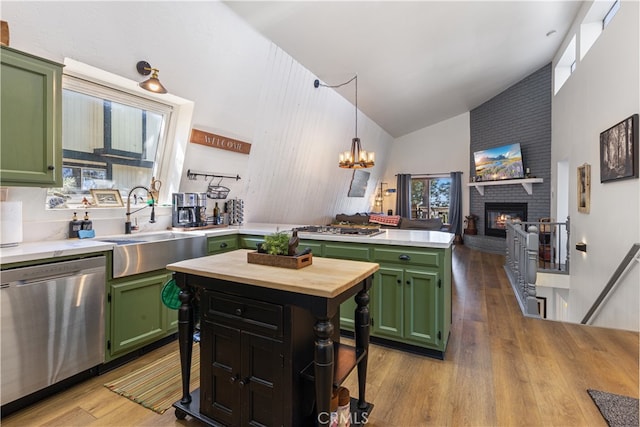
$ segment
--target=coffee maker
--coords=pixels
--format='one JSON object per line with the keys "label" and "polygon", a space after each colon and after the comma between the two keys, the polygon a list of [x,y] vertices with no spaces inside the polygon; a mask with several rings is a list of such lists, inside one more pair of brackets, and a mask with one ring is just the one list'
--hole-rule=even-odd
{"label": "coffee maker", "polygon": [[190,227],[200,227],[206,225],[206,193],[172,193],[172,226],[185,228]]}

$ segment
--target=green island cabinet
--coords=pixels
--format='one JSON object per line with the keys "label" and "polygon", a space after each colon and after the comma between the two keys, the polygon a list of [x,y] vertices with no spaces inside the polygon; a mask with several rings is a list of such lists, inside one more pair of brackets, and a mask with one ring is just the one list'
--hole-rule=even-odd
{"label": "green island cabinet", "polygon": [[[379,342],[392,343],[439,358],[444,357],[451,326],[451,248],[437,248],[342,242],[304,239],[299,242],[299,248],[310,247],[314,256],[379,263],[380,269],[374,274],[372,287],[369,292],[371,317],[371,337]],[[349,300],[340,305],[340,328],[349,331],[354,329],[355,301]],[[264,236],[252,235],[238,235],[238,247],[244,249],[256,249],[256,244],[264,241]]]}
{"label": "green island cabinet", "polygon": [[0,76],[1,82],[0,101],[2,106],[0,114],[0,179],[4,185],[17,186],[62,187],[62,65],[2,45],[0,54],[1,64]]}
{"label": "green island cabinet", "polygon": [[401,342],[410,345],[422,346],[444,353],[450,330],[451,316],[451,278],[450,249],[441,249],[391,246],[387,247],[377,245],[372,250],[373,261],[379,263],[381,269],[374,275],[372,309],[372,335]]}

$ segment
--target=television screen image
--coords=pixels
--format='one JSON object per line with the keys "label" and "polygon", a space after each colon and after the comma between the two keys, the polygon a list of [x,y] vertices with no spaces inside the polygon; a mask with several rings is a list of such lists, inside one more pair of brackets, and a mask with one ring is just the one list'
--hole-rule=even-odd
{"label": "television screen image", "polygon": [[508,179],[515,179],[524,178],[524,170],[522,160],[521,148],[519,143],[497,147],[481,151],[474,152],[475,174],[477,181],[492,181]]}

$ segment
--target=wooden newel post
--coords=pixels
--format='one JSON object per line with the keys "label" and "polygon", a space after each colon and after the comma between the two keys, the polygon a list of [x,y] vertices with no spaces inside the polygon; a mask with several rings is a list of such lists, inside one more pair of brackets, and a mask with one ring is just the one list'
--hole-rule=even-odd
{"label": "wooden newel post", "polygon": [[319,318],[314,328],[315,336],[315,354],[314,358],[315,364],[314,370],[317,413],[316,412],[318,426],[330,426],[330,404],[333,381],[334,353],[334,345],[331,337],[333,333],[333,326],[329,318]]}
{"label": "wooden newel post", "polygon": [[537,279],[538,251],[539,238],[538,233],[538,228],[534,226],[530,226],[528,229],[527,242],[527,258],[525,262],[527,263],[526,274],[526,287],[527,291],[526,300],[527,314],[538,314],[538,305],[536,297],[536,288],[535,284]]}
{"label": "wooden newel post", "polygon": [[179,296],[181,303],[178,313],[178,325],[179,345],[181,365],[183,395],[180,402],[184,405],[190,404],[192,400],[190,392],[190,379],[193,344],[193,339],[194,325],[192,301],[193,297],[193,290],[186,285],[186,278],[184,274],[173,273],[175,279],[178,286],[181,290]]}

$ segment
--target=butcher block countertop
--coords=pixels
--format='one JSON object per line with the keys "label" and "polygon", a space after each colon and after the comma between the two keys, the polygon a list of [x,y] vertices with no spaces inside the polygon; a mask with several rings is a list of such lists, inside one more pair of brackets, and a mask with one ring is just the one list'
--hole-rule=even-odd
{"label": "butcher block countertop", "polygon": [[247,263],[247,254],[252,250],[237,250],[230,252],[187,260],[167,265],[167,269],[178,272],[230,281],[284,291],[329,298],[332,298],[359,283],[379,269],[379,265],[374,263],[314,257],[312,265],[299,269],[292,269]]}

